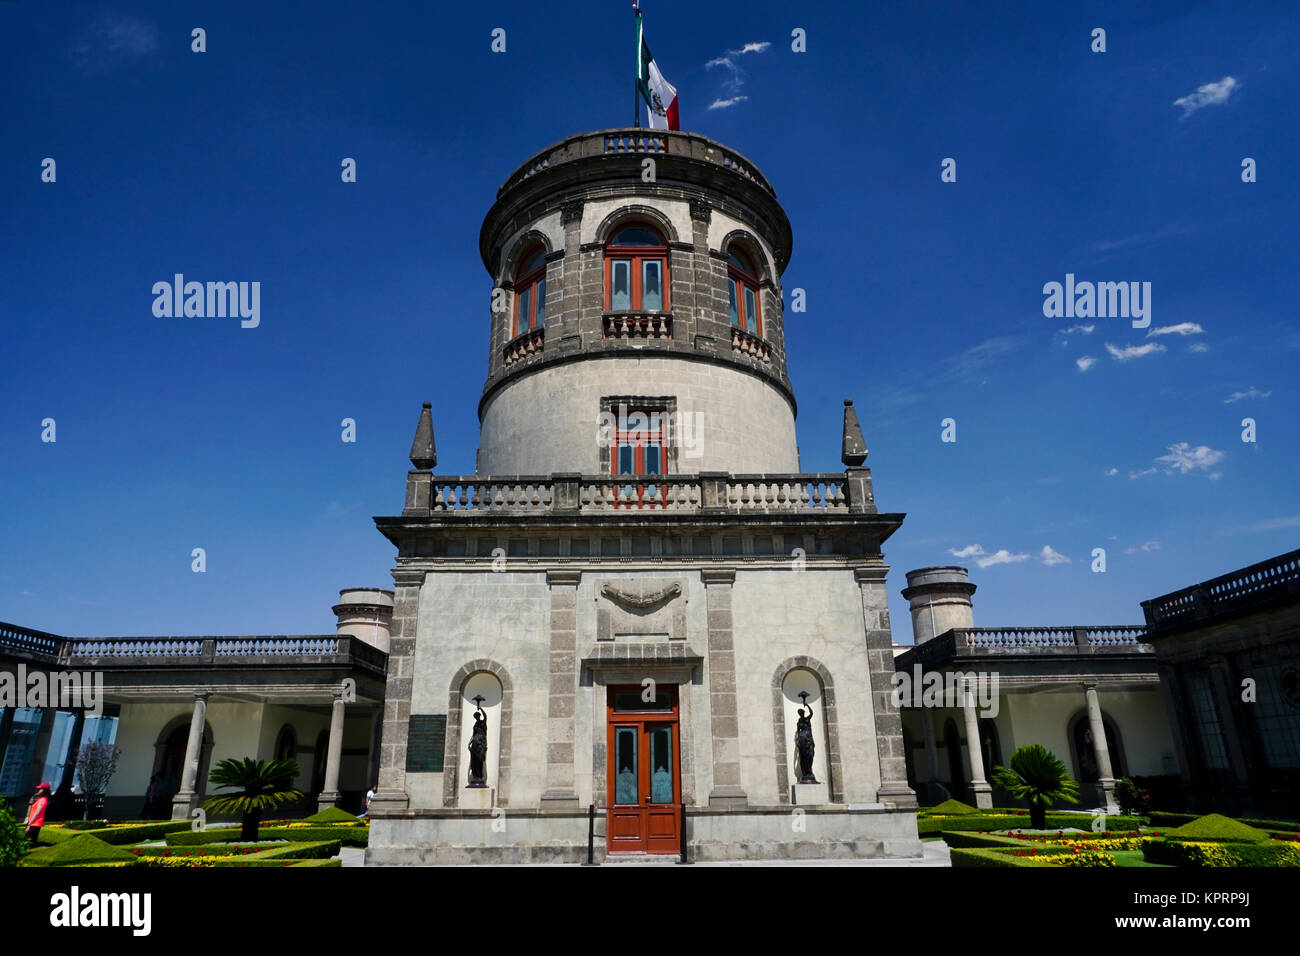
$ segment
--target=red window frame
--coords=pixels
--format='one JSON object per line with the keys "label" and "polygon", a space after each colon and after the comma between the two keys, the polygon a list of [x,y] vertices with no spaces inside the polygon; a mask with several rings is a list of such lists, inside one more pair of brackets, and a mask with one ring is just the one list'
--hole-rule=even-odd
{"label": "red window frame", "polygon": [[[644,417],[647,422],[647,428],[627,428],[618,426],[628,424],[627,420],[617,423],[613,431],[610,460],[612,476],[616,478],[661,477],[668,475],[668,452],[665,409],[630,409],[628,419]],[[651,482],[633,485],[631,481],[615,485],[615,499],[619,507],[666,507],[666,489],[662,482]],[[645,452],[647,446],[657,447],[659,451],[660,471],[655,475],[646,475]],[[622,447],[632,445],[632,473],[619,472]]]}
{"label": "red window frame", "polygon": [[755,332],[751,333],[763,338],[763,328],[761,298],[761,284],[757,275],[736,266],[731,260],[732,255],[746,262],[754,260],[744,250],[733,249],[728,252],[728,278],[735,281],[737,286],[737,312],[736,327],[748,331],[748,316],[745,303],[745,294],[746,288],[754,294]]}
{"label": "red window frame", "polygon": [[642,304],[642,289],[643,261],[659,260],[661,273],[662,307],[656,311],[665,312],[670,311],[670,286],[668,264],[668,251],[666,241],[654,246],[613,246],[612,239],[621,231],[628,228],[644,228],[662,237],[660,230],[648,223],[636,222],[626,222],[620,224],[611,234],[605,246],[604,277],[604,304],[606,313],[615,311],[612,305],[611,262],[618,260],[631,262],[630,268],[631,274],[630,305],[625,311],[636,312],[646,311]]}
{"label": "red window frame", "polygon": [[[514,284],[514,313],[511,339],[525,331],[536,328],[537,297],[537,285],[546,280],[547,266],[544,248],[532,248],[520,261],[526,264],[540,252],[544,254],[541,263],[527,273],[517,278]],[[519,312],[521,297],[520,292],[528,290],[529,313],[526,319],[526,324],[521,327]]]}

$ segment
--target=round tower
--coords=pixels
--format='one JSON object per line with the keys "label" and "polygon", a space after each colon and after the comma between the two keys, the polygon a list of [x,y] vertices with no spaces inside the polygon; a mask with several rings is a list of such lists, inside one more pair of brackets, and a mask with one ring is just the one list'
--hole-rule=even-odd
{"label": "round tower", "polygon": [[[672,131],[612,130],[575,135],[529,158],[503,183],[480,231],[480,252],[493,283],[488,376],[480,404],[479,475],[539,475],[557,473],[791,473],[799,470],[795,431],[796,404],[786,371],[780,277],[791,255],[792,230],[771,186],[754,165],[734,151],[697,134]],[[620,440],[640,426],[640,441],[620,449]]]}
{"label": "round tower", "polygon": [[340,602],[331,609],[337,617],[337,636],[353,636],[387,653],[390,645],[390,634],[394,610],[394,591],[377,588],[353,588],[340,590]]}
{"label": "round tower", "polygon": [[909,601],[915,644],[921,644],[954,628],[974,628],[971,598],[977,587],[969,582],[967,568],[952,566],[920,568],[906,573],[908,587],[901,592],[903,597]]}

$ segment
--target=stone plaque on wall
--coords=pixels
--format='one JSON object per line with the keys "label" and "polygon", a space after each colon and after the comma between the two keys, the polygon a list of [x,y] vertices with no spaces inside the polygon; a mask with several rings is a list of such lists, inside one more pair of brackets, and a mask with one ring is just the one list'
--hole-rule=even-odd
{"label": "stone plaque on wall", "polygon": [[444,768],[444,761],[447,715],[413,715],[409,716],[406,764],[406,773],[426,772],[442,772]]}
{"label": "stone plaque on wall", "polygon": [[673,579],[635,578],[610,580],[600,585],[597,595],[597,639],[665,637],[671,640],[686,639],[684,581]]}

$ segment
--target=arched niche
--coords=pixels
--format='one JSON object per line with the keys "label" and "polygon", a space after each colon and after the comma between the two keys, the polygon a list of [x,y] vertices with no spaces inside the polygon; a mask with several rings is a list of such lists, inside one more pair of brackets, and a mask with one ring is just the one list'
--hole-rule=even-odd
{"label": "arched niche", "polygon": [[818,782],[829,785],[831,776],[829,769],[824,695],[821,681],[814,672],[806,668],[794,668],[788,672],[782,682],[781,696],[784,713],[785,741],[787,750],[786,761],[791,781],[797,784],[800,780],[800,766],[794,738],[804,700],[800,696],[800,692],[807,692],[806,702],[813,710],[812,727],[814,746],[813,772]]}
{"label": "arched niche", "polygon": [[[461,710],[459,755],[464,769],[458,782],[459,790],[468,788],[470,773],[469,744],[474,730],[476,707],[480,706],[486,716],[487,728],[487,750],[485,764],[486,787],[493,789],[498,787],[501,750],[500,745],[504,695],[504,689],[500,680],[489,671],[478,671],[468,676],[461,686],[460,695]],[[474,697],[481,695],[483,699],[477,706]]]}

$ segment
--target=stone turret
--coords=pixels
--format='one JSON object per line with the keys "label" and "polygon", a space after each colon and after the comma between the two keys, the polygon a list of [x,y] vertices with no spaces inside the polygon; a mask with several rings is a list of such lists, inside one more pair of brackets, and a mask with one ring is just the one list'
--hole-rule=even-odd
{"label": "stone turret", "polygon": [[608,456],[601,453],[596,422],[621,408],[664,414],[691,440],[670,461],[669,472],[791,473],[799,470],[795,430],[796,404],[786,371],[780,277],[791,255],[793,233],[773,189],[753,163],[734,151],[697,134],[672,131],[612,130],[576,135],[531,157],[506,180],[482,225],[479,250],[493,285],[488,377],[480,403],[479,475],[609,474]]}
{"label": "stone turret", "polygon": [[338,619],[337,632],[339,636],[353,636],[387,653],[390,645],[390,633],[394,608],[394,591],[374,588],[341,589],[339,603],[331,609]]}
{"label": "stone turret", "polygon": [[918,645],[953,628],[974,628],[971,598],[977,587],[969,582],[967,568],[955,566],[939,566],[919,569],[907,572],[908,587],[901,592],[903,597],[909,601],[913,625],[914,641]]}

